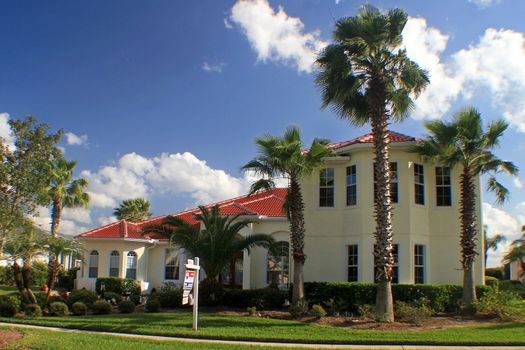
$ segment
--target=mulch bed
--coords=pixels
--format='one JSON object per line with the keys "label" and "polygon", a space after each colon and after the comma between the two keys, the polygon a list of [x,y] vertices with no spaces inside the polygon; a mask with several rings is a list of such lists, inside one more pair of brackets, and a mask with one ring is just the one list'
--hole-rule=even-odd
{"label": "mulch bed", "polygon": [[20,332],[13,330],[0,330],[0,348],[4,348],[8,345],[22,338],[23,336]]}

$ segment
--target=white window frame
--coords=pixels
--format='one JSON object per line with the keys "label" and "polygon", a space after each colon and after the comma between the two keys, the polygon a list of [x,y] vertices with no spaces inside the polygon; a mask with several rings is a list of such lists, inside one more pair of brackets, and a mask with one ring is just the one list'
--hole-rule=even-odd
{"label": "white window frame", "polygon": [[[319,171],[319,179],[318,200],[318,206],[321,208],[334,208],[335,206],[336,197],[335,182],[335,172],[336,174],[335,168],[331,167],[326,167],[328,168],[324,168]],[[321,190],[324,189],[332,189],[332,205],[321,205]],[[323,177],[323,173],[330,171],[331,171],[333,175],[332,178],[332,185],[322,185],[321,183],[321,179],[323,178],[330,179],[327,175]]]}
{"label": "white window frame", "polygon": [[[424,167],[422,164],[414,163],[414,167],[413,171],[414,177],[414,204],[422,206],[425,206],[425,182]],[[422,192],[422,203],[418,203],[417,188],[421,186]],[[420,170],[421,172],[418,171]]]}
{"label": "white window frame", "polygon": [[[109,259],[108,276],[111,277],[120,277],[120,273],[121,257],[120,253],[116,250],[113,250],[109,255]],[[116,270],[114,269],[118,270],[116,275],[112,275],[112,270]],[[112,265],[116,263],[116,267]],[[118,253],[115,256],[114,253]]]}
{"label": "white window frame", "polygon": [[[346,206],[349,207],[353,207],[357,206],[358,202],[358,198],[357,179],[357,164],[353,164],[346,167],[346,178],[345,176],[346,182]],[[353,203],[349,204],[349,188],[352,188],[351,187],[355,188],[355,203]],[[349,177],[350,177],[352,176],[354,177],[354,181],[350,183],[349,182]],[[352,173],[349,176],[349,170],[354,172]]]}
{"label": "white window frame", "polygon": [[[180,265],[181,257],[181,250],[177,248],[171,248],[167,247],[164,251],[164,280],[167,281],[180,281],[181,271],[181,263]],[[176,264],[174,265],[167,265],[167,260],[169,252],[170,251],[172,251],[176,252]],[[178,278],[167,278],[166,272],[166,268],[169,266],[173,266],[175,267],[174,271],[176,271],[176,277]]]}
{"label": "white window frame", "polygon": [[[138,262],[138,256],[136,252],[134,251],[129,251],[126,255],[126,273],[125,278],[129,279],[133,279],[136,280],[137,278],[138,267],[137,269]],[[134,276],[130,277],[129,273],[131,272],[134,271]],[[134,258],[135,259],[130,259],[130,258]]]}
{"label": "white window frame", "polygon": [[[99,263],[99,259],[100,255],[97,250],[92,250],[89,255],[88,268],[88,278],[94,278],[94,279],[98,278]],[[92,269],[96,269],[96,272],[93,277],[92,270]]]}

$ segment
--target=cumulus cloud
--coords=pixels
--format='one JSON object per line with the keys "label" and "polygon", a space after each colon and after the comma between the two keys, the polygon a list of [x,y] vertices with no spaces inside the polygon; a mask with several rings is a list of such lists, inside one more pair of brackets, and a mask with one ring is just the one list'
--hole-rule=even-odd
{"label": "cumulus cloud", "polygon": [[468,0],[468,2],[474,3],[480,7],[485,8],[490,6],[495,5],[502,2],[502,0]]}
{"label": "cumulus cloud", "polygon": [[204,62],[201,67],[203,70],[207,72],[222,73],[224,66],[225,68],[225,63],[211,64],[207,62]]}
{"label": "cumulus cloud", "polygon": [[276,12],[266,0],[238,0],[232,8],[229,21],[239,26],[247,38],[257,55],[257,59],[263,62],[272,61],[292,66],[299,72],[311,73],[317,54],[327,43],[319,38],[319,31],[305,32],[304,24],[299,17],[290,17],[281,5]]}
{"label": "cumulus cloud", "polygon": [[482,207],[483,219],[483,223],[488,226],[488,236],[492,237],[498,234],[503,235],[506,239],[506,241],[501,243],[496,251],[490,251],[488,255],[488,262],[487,264],[489,267],[501,265],[501,259],[510,248],[510,243],[521,236],[521,227],[525,222],[525,202],[522,202],[509,212],[502,209],[494,207],[488,203],[483,203]]}
{"label": "cumulus cloud", "polygon": [[4,112],[5,113],[0,113],[0,137],[3,141],[8,147],[13,147],[14,145],[14,138],[12,134],[11,129],[8,123],[9,118],[9,114]]}
{"label": "cumulus cloud", "polygon": [[84,134],[82,135],[77,135],[71,132],[67,132],[63,135],[65,135],[67,144],[73,146],[79,146],[87,144],[88,138],[88,136]]}
{"label": "cumulus cloud", "polygon": [[[65,208],[62,214],[59,230],[60,234],[72,236],[76,235],[88,230],[92,221],[88,210],[78,208],[72,209]],[[50,232],[51,217],[49,208],[41,207],[37,210],[37,214],[31,218],[37,227]]]}
{"label": "cumulus cloud", "polygon": [[513,183],[516,188],[521,189],[523,188],[523,184],[520,178],[519,177],[515,177],[513,180]]}

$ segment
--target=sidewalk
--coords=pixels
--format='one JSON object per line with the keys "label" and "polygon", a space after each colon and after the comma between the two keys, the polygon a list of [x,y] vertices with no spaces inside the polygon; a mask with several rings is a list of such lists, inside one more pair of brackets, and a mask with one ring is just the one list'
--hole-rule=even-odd
{"label": "sidewalk", "polygon": [[488,349],[492,350],[501,349],[525,349],[525,347],[517,346],[454,346],[432,345],[367,345],[313,344],[290,343],[268,342],[246,341],[222,340],[191,338],[150,335],[132,334],[83,330],[44,326],[30,325],[0,322],[0,326],[5,326],[17,328],[35,329],[60,332],[79,333],[98,335],[100,334],[135,339],[143,339],[157,341],[167,341],[193,343],[204,343],[213,344],[263,346],[267,346],[279,348],[294,348],[317,349],[390,349],[396,350],[413,349],[435,350],[444,349],[450,350],[455,349],[460,349],[464,350],[469,349]]}

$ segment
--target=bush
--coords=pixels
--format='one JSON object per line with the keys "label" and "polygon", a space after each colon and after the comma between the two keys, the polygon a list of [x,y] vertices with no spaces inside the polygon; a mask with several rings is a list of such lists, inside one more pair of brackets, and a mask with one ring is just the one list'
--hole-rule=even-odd
{"label": "bush", "polygon": [[8,266],[0,266],[0,285],[4,285],[13,286],[15,285],[15,281],[14,281],[12,269]]}
{"label": "bush", "polygon": [[48,274],[48,267],[47,263],[39,262],[34,262],[31,264],[30,285],[36,287],[41,287],[47,284]]}
{"label": "bush", "polygon": [[284,290],[280,290],[273,288],[266,288],[262,289],[243,290],[239,289],[225,289],[223,297],[223,305],[226,306],[240,308],[245,308],[255,306],[258,310],[273,309],[278,309],[282,308],[285,301],[289,298],[288,291]]}
{"label": "bush", "polygon": [[129,300],[131,300],[135,305],[139,305],[141,303],[141,299],[140,295],[136,294],[132,294],[131,296],[130,294]]}
{"label": "bush", "polygon": [[82,302],[76,302],[72,305],[71,310],[74,316],[83,316],[87,314],[88,309],[86,305]]}
{"label": "bush", "polygon": [[3,301],[5,302],[0,302],[0,316],[5,317],[14,317],[18,311],[16,306],[12,303]]}
{"label": "bush", "polygon": [[366,320],[372,320],[375,318],[374,311],[374,305],[368,304],[358,305],[358,312],[361,317],[361,319]]}
{"label": "bush", "polygon": [[249,316],[255,316],[257,313],[257,309],[254,305],[253,307],[248,307],[247,310]]}
{"label": "bush", "polygon": [[505,291],[509,291],[515,293],[523,299],[525,299],[525,285],[520,282],[520,281],[509,280],[505,280],[503,281],[499,281],[498,285],[500,289],[501,290]]}
{"label": "bush", "polygon": [[206,306],[215,306],[222,305],[224,294],[224,289],[221,283],[214,279],[209,279],[205,278],[200,284],[199,289],[199,304]]}
{"label": "bush", "polygon": [[121,313],[132,313],[135,311],[135,307],[136,307],[135,303],[129,300],[123,300],[125,301],[121,301],[118,305],[118,308]]}
{"label": "bush", "polygon": [[104,293],[111,292],[121,295],[140,295],[141,292],[140,285],[138,282],[132,279],[128,279],[115,277],[101,277],[96,279],[96,285],[95,289],[98,294],[101,294],[101,290],[102,282],[104,285]]}
{"label": "bush", "polygon": [[500,266],[499,267],[487,268],[485,270],[485,277],[491,277],[495,278],[499,280],[503,280],[505,279],[505,275],[504,268]]}
{"label": "bush", "polygon": [[298,319],[304,316],[308,313],[308,302],[305,300],[301,301],[300,301],[295,305],[291,306],[289,310],[290,314],[294,319]]}
{"label": "bush", "polygon": [[68,301],[69,305],[72,305],[77,302],[81,302],[83,303],[89,308],[99,299],[97,294],[94,292],[89,290],[83,289],[79,289],[81,290],[73,290],[70,294],[67,301]]}
{"label": "bush", "polygon": [[152,298],[154,299],[149,299],[145,305],[145,310],[146,312],[151,313],[159,312],[161,305],[160,301],[156,298]]}
{"label": "bush", "polygon": [[57,277],[56,288],[60,288],[64,289],[68,291],[72,291],[74,288],[75,281],[77,276],[77,271],[81,268],[77,267],[75,267],[68,270],[62,269],[60,270],[58,275]]}
{"label": "bush", "polygon": [[69,314],[68,306],[65,303],[61,302],[54,302],[49,305],[49,311],[52,316],[57,316],[61,317],[66,316]]}
{"label": "bush", "polygon": [[414,303],[410,303],[401,301],[397,301],[395,304],[395,317],[402,320],[417,324],[421,323],[421,321],[430,317],[433,313],[429,306],[427,300],[419,300]]}
{"label": "bush", "polygon": [[504,321],[521,321],[525,320],[525,303],[517,294],[510,291],[501,290],[497,284],[496,286],[489,287],[487,291],[479,300],[476,305],[477,312],[490,316],[497,317]]}
{"label": "bush", "polygon": [[121,302],[122,302],[123,299],[122,296],[116,293],[112,292],[105,292],[102,298],[107,301],[111,303],[112,305],[116,305]]}
{"label": "bush", "polygon": [[19,296],[20,295],[0,295],[0,303],[9,303],[15,306],[16,311],[21,310],[22,304],[22,302]]}
{"label": "bush", "polygon": [[486,275],[485,278],[485,284],[488,286],[496,284],[500,281],[499,280],[498,278]]}
{"label": "bush", "polygon": [[156,295],[160,303],[163,308],[178,308],[182,306],[182,289],[174,283],[170,282],[164,284]]}
{"label": "bush", "polygon": [[25,315],[29,317],[34,317],[32,318],[41,317],[42,315],[42,311],[41,307],[37,304],[28,304],[25,308]]}
{"label": "bush", "polygon": [[92,312],[97,315],[110,314],[112,310],[112,307],[110,303],[104,300],[96,300],[91,307]]}
{"label": "bush", "polygon": [[314,304],[309,312],[309,314],[317,319],[320,319],[326,316],[327,313],[321,305],[316,304],[315,306]]}
{"label": "bush", "polygon": [[[57,295],[52,295],[54,296],[50,296],[48,300],[48,304],[55,302],[67,303],[66,299],[61,296]],[[44,300],[45,302],[45,293],[42,293],[43,296],[42,297]]]}

